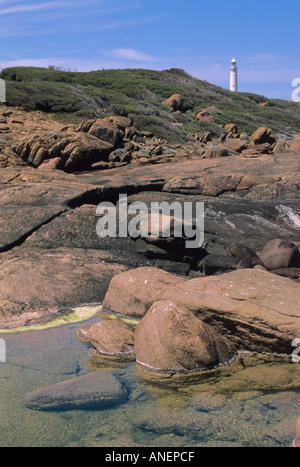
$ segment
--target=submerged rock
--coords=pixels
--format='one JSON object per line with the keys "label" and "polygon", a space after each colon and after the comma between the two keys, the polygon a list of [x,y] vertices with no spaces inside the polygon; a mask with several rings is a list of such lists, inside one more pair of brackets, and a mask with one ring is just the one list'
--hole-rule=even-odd
{"label": "submerged rock", "polygon": [[101,409],[124,402],[127,398],[127,394],[120,381],[111,373],[107,371],[97,371],[92,373],[68,380],[43,388],[37,390],[30,393],[26,396],[26,407],[31,409],[48,411],[53,410],[60,410]]}

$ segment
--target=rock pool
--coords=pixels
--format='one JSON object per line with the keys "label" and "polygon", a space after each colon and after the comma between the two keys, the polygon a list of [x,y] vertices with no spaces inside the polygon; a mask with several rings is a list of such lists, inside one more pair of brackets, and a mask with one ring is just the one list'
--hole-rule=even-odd
{"label": "rock pool", "polygon": [[[241,361],[220,370],[211,377],[191,376],[180,378],[155,377],[144,373],[131,361],[119,365],[105,359],[98,368],[88,345],[84,345],[76,335],[81,326],[100,320],[98,316],[81,323],[77,322],[43,330],[32,330],[24,332],[0,334],[6,345],[6,363],[0,363],[1,405],[1,447],[190,447],[247,446],[290,447],[295,436],[296,421],[300,413],[300,399],[299,366],[291,361],[245,356]],[[26,395],[40,389],[102,370],[111,371],[127,395],[126,399],[117,399],[110,405],[89,408],[79,407],[62,410],[34,410],[26,406]]]}

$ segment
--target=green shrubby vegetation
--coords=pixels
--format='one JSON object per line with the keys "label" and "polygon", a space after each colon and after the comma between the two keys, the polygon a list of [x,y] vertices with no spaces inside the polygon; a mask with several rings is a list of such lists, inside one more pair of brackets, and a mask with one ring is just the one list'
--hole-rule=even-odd
{"label": "green shrubby vegetation", "polygon": [[[40,110],[63,121],[76,122],[84,118],[99,117],[109,115],[119,115],[130,116],[139,130],[151,132],[167,139],[179,141],[186,138],[188,133],[203,131],[210,131],[216,136],[220,134],[220,125],[231,123],[238,123],[239,130],[251,134],[258,126],[265,125],[280,133],[300,131],[300,107],[296,103],[273,99],[251,93],[238,93],[234,94],[227,90],[192,77],[182,70],[176,69],[161,71],[138,69],[104,70],[87,72],[65,71],[51,66],[47,68],[23,67],[8,68],[1,71],[0,77],[7,81],[7,104],[13,106],[21,106],[27,111]],[[180,94],[183,100],[182,113],[171,112],[161,103],[174,94]],[[218,111],[214,113],[213,122],[198,122],[195,117],[199,111],[211,106],[217,107]]]}

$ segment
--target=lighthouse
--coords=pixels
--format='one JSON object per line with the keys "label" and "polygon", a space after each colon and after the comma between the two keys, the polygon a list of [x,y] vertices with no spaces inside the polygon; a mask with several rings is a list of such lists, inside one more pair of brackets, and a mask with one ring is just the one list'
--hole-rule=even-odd
{"label": "lighthouse", "polygon": [[237,74],[238,69],[236,64],[236,60],[233,58],[231,62],[230,75],[230,89],[232,92],[236,92],[238,91]]}

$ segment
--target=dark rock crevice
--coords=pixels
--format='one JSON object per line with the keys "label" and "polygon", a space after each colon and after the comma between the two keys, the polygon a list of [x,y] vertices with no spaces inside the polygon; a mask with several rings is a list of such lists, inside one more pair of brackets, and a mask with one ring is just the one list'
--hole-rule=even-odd
{"label": "dark rock crevice", "polygon": [[4,253],[12,250],[13,249],[22,245],[26,242],[27,239],[31,237],[33,233],[37,232],[40,228],[49,224],[55,219],[60,216],[65,212],[66,212],[66,209],[62,208],[58,212],[54,213],[51,215],[45,220],[34,226],[24,233],[20,235],[10,242],[5,243],[7,244],[0,245],[0,253]]}

